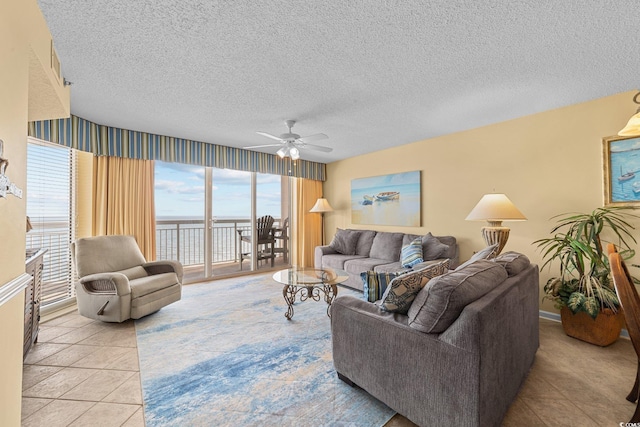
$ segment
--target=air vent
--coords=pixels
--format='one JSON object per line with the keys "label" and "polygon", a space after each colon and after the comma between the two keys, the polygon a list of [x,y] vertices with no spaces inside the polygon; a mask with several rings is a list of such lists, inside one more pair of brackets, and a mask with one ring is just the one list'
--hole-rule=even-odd
{"label": "air vent", "polygon": [[61,67],[60,62],[54,47],[53,40],[51,40],[51,67],[58,80],[61,80]]}

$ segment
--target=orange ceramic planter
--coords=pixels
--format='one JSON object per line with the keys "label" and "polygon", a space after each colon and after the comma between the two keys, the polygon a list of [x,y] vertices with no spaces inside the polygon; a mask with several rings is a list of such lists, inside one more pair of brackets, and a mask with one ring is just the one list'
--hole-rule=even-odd
{"label": "orange ceramic planter", "polygon": [[565,306],[561,309],[561,318],[563,329],[568,336],[593,344],[600,346],[607,346],[613,343],[619,338],[621,330],[624,324],[624,317],[620,308],[616,313],[609,309],[605,309],[600,312],[598,316],[594,319],[585,312],[580,312],[576,314],[572,313],[570,309]]}

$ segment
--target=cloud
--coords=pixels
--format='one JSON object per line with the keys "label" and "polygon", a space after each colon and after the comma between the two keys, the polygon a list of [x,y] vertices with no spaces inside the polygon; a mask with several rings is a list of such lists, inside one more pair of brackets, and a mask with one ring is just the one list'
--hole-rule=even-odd
{"label": "cloud", "polygon": [[204,194],[204,185],[197,185],[187,184],[183,181],[161,180],[155,180],[155,190],[163,192],[170,194]]}

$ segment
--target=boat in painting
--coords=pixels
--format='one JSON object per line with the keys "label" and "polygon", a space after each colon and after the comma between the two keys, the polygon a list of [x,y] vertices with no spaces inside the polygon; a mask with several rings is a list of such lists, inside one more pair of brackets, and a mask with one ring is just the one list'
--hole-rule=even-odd
{"label": "boat in painting", "polygon": [[631,171],[629,171],[625,173],[622,172],[622,165],[620,168],[620,176],[618,177],[618,181],[620,182],[624,182],[633,179],[635,176],[635,172]]}
{"label": "boat in painting", "polygon": [[640,194],[640,181],[636,181],[632,183],[632,188],[633,192],[635,195]]}
{"label": "boat in painting", "polygon": [[362,205],[372,205],[375,198],[373,197],[375,196],[364,195],[363,198]]}
{"label": "boat in painting", "polygon": [[383,192],[379,193],[375,196],[375,200],[380,201],[386,201],[395,200],[399,199],[400,195],[400,193],[395,191],[391,191],[387,192]]}

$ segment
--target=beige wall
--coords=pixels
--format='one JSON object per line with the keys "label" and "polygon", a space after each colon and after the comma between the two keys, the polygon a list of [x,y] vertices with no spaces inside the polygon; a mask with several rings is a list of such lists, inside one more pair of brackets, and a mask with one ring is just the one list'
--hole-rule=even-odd
{"label": "beige wall", "polygon": [[[526,254],[537,264],[542,265],[540,254],[532,244],[534,240],[548,236],[553,223],[550,218],[557,214],[574,211],[588,212],[603,205],[602,137],[616,134],[636,110],[632,100],[634,91],[471,130],[413,143],[329,164],[323,192],[336,211],[325,216],[329,240],[336,227],[388,230],[416,233],[450,234],[456,236],[460,244],[461,260],[465,260],[485,245],[479,232],[484,222],[465,221],[466,216],[485,193],[496,192],[505,193],[528,218],[526,222],[504,222],[512,231],[505,250],[515,250]],[[352,179],[415,170],[422,170],[422,224],[421,228],[356,225],[351,223],[350,198],[350,183]],[[551,275],[546,268],[541,275],[541,287]],[[546,301],[542,310],[554,311],[552,304]]]}
{"label": "beige wall", "polygon": [[[68,90],[56,83],[49,68],[34,70],[33,63],[50,64],[47,47],[51,42],[51,37],[35,0],[3,0],[0,10],[0,56],[2,63],[0,70],[0,137],[4,142],[4,156],[11,162],[6,173],[12,181],[26,192],[26,147],[27,133],[26,128],[29,115],[29,90],[32,75],[37,74],[38,85],[56,96],[38,101],[36,97],[30,100],[38,105],[39,116],[46,116],[49,104],[56,113],[48,118],[56,118],[55,114],[69,110]],[[24,319],[24,293],[20,293],[0,306],[0,398],[0,426],[20,426],[21,400],[23,327]],[[9,196],[0,200],[0,287],[24,274],[25,248],[25,199]]]}

